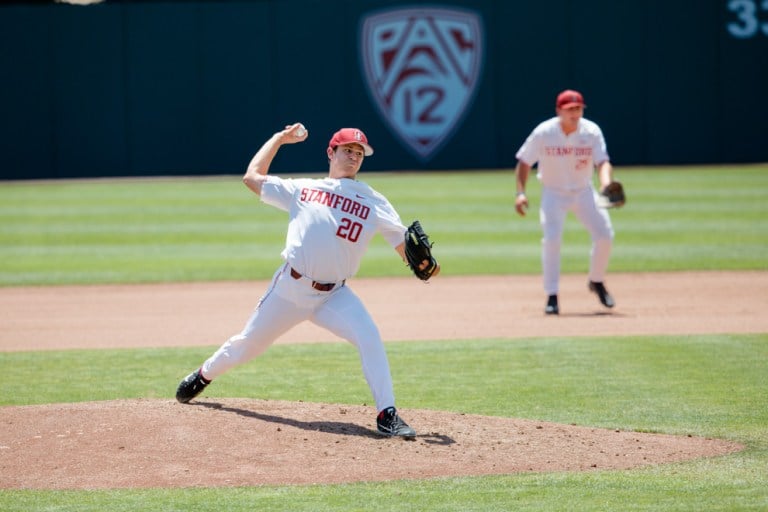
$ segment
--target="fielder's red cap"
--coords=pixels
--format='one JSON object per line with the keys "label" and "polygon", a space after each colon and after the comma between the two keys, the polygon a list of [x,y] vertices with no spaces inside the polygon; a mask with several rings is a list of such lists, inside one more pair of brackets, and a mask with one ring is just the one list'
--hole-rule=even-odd
{"label": "fielder's red cap", "polygon": [[335,150],[337,146],[346,144],[355,143],[361,145],[364,149],[364,156],[371,156],[375,150],[368,144],[368,140],[365,134],[360,130],[356,128],[342,128],[334,134],[329,143],[329,148]]}
{"label": "fielder's red cap", "polygon": [[584,102],[583,97],[581,93],[577,91],[568,89],[563,91],[557,96],[556,105],[557,109],[564,108],[569,108],[575,106],[584,106]]}

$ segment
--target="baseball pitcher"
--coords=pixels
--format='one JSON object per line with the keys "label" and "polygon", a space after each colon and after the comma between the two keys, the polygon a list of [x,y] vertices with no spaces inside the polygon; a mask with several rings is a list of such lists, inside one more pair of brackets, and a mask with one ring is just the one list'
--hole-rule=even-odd
{"label": "baseball pitcher", "polygon": [[333,135],[327,147],[328,176],[321,179],[287,179],[268,174],[272,162],[281,146],[305,141],[309,135],[302,123],[295,123],[272,135],[253,157],[243,178],[244,184],[267,204],[286,212],[289,218],[283,260],[243,330],[230,338],[196,370],[182,380],[175,395],[179,402],[186,403],[203,391],[208,384],[231,369],[260,355],[281,335],[300,322],[310,321],[351,342],[358,350],[363,372],[377,407],[377,429],[382,435],[412,438],[417,434],[397,413],[388,359],[378,329],[366,308],[347,282],[358,270],[362,258],[373,236],[379,232],[408,265],[417,277],[425,281],[439,273],[440,267],[431,252],[432,245],[417,220],[406,228],[389,200],[356,177],[365,158],[374,154],[363,131],[355,128],[343,128]]}

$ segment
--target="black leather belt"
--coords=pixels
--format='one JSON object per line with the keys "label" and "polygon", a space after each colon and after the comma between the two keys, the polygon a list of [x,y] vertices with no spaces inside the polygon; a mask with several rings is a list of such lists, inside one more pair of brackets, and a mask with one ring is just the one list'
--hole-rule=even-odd
{"label": "black leather belt", "polygon": [[[321,283],[314,281],[311,282],[311,287],[319,291],[328,292],[332,290],[336,287],[336,283]],[[289,267],[291,276],[292,277],[297,280],[303,277],[300,273],[291,267]]]}

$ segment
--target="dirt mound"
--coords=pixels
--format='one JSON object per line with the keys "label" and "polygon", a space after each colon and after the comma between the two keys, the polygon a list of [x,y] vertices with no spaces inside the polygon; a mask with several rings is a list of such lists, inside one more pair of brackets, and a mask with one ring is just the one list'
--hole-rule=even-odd
{"label": "dirt mound", "polygon": [[[98,488],[329,483],[542,471],[621,469],[723,454],[740,449],[739,445],[719,440],[623,432],[523,420],[420,410],[402,410],[404,418],[421,434],[414,442],[378,437],[371,407],[232,399],[204,400],[185,407],[172,401],[138,400],[0,408],[0,488]],[[386,341],[571,336],[768,332],[768,272],[682,272],[678,273],[612,274],[607,284],[618,303],[615,309],[606,311],[586,289],[585,276],[562,276],[560,298],[561,316],[544,317],[540,276],[441,276],[426,286],[411,277],[396,279],[353,279],[349,284],[368,306]],[[217,345],[241,329],[267,282],[112,286],[22,287],[0,288],[0,309],[4,312],[0,351],[166,346]],[[339,342],[338,338],[306,322],[286,334],[278,343]]]}
{"label": "dirt mound", "polygon": [[0,437],[0,488],[75,489],[315,484],[551,471],[579,471],[621,469],[730,453],[742,449],[740,445],[722,440],[618,431],[534,421],[425,410],[402,410],[403,417],[420,433],[414,441],[378,436],[371,407],[242,399],[205,399],[184,406],[169,400],[132,400],[2,408],[2,433]]}

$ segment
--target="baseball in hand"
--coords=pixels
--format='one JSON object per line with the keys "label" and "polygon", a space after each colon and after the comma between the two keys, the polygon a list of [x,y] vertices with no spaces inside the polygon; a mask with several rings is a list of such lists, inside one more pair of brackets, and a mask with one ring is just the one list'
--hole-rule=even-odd
{"label": "baseball in hand", "polygon": [[298,128],[296,129],[295,134],[296,137],[300,137],[304,136],[307,132],[303,124],[300,124]]}

